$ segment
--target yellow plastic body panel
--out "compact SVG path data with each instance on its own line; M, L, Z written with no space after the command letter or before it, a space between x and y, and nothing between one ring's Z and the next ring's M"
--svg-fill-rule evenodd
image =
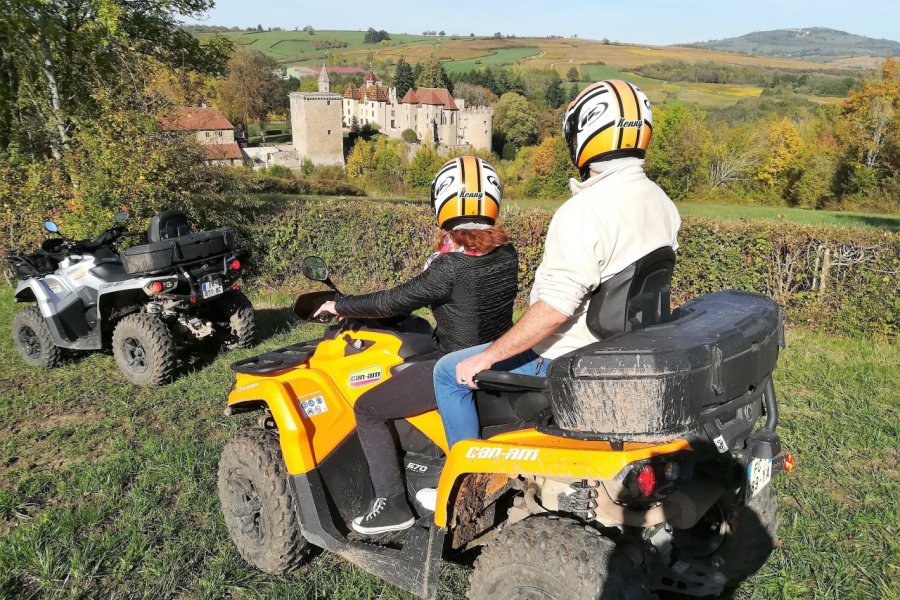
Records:
M608 442L579 440L547 435L532 428L498 435L486 440L464 440L457 443L447 457L437 491L437 501L434 518L437 526L446 528L448 501L458 476L469 473L503 473L511 476L530 475L553 477L601 479L612 479L632 462L679 451L692 449L685 439L659 445L635 443L625 443L623 450L613 450Z
M399 355L401 340L394 335L363 331L348 332L355 339L373 343L362 352L347 352L348 347L342 335L336 339L320 341L314 354L305 364L272 374L252 375L238 373L234 389L228 396L228 406L248 402L265 401L279 429L281 446L287 469L290 474L302 474L312 469L356 428L353 406L360 395L374 386L390 378L390 368L403 362ZM302 403L311 403L311 408L304 411ZM425 423L426 428L433 429L433 424Z

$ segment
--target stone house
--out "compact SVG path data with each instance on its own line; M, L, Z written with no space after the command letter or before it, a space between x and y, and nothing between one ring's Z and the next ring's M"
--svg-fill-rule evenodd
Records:
M164 116L159 118L161 128L165 131L176 131L194 135L197 140L202 146L206 156L206 164L231 165L239 165L243 163L244 156L234 137L234 126L216 109L212 107L183 107L176 109Z

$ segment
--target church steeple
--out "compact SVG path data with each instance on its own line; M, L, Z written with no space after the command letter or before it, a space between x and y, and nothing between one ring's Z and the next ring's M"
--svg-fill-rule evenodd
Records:
M329 76L327 72L326 65L323 63L318 80L318 91L327 93L330 92L330 80Z

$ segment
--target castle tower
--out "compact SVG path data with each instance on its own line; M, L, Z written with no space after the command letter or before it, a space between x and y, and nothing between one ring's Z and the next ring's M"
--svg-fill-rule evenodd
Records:
M466 107L460 111L459 120L459 137L461 143L468 144L477 149L491 150L493 127L493 108L489 107Z
M330 93L330 78L327 72L326 66L323 62L322 68L319 75L318 82L318 91L321 93Z
M318 165L344 165L343 148L342 117L343 98L340 94L322 91L304 93L296 92L290 93L291 128L294 148L300 161L307 159ZM330 88L326 74L325 85ZM320 76L319 85L322 90L322 77Z

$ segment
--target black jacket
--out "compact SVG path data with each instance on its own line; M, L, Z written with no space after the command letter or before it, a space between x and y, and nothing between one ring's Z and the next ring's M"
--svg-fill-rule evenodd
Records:
M505 244L488 254L481 256L469 256L462 253L448 253L437 257L425 271L402 284L388 290L357 296L342 296L336 303L336 311L342 315L358 317L388 317L404 315L423 307L430 306L437 323L435 334L438 350L442 354L494 341L512 326L513 305L517 293L518 261L516 252L511 244Z

